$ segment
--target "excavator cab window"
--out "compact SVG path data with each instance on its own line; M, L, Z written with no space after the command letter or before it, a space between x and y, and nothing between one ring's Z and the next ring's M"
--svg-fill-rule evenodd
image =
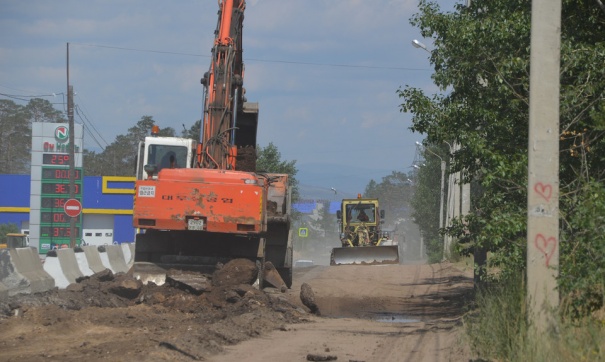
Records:
M183 146L155 145L149 145L148 164L154 164L158 166L157 173L164 168L182 168L186 167L187 159L187 148Z

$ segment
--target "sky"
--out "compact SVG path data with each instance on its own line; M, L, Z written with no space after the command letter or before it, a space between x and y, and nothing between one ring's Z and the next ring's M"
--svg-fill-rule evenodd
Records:
M419 30L410 25L409 20L417 10L418 0L248 0L245 12L243 36L244 84L248 101L260 103L258 144L264 148L272 141L286 161L296 160L300 185L318 190L338 190L342 194L361 193L371 178L378 182L393 171L410 172L417 152L416 142L423 140L423 135L410 132L411 114L401 113L397 90L407 84L431 94L439 92L430 79L432 72L428 52L412 47L411 40L418 39L430 48L431 39L421 39ZM64 109L67 86L67 46L69 42L69 80L75 91L76 122L85 124L84 147L98 152L132 127L144 116L152 116L159 127L172 127L179 133L201 118L202 102L201 77L209 68L218 8L218 0L60 0L0 0L0 99L10 99L22 105L35 96L51 101L59 111ZM456 0L436 0L444 10L451 10Z

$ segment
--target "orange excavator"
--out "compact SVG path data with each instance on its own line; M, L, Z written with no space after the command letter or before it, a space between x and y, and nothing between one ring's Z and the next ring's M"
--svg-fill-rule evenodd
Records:
M136 237L134 273L141 279L161 284L166 270L175 268L201 270L238 258L254 260L259 268L259 284L275 278L268 278L265 268L277 271L279 280L289 288L292 283L292 248L290 228L290 192L288 175L264 172L256 169L256 155L258 115L258 103L247 102L243 85L244 67L242 56L242 33L245 5L245 0L220 0L218 20L210 68L201 81L204 91L204 107L199 141L173 137L159 137L155 125L151 135L139 144L133 223L140 231Z

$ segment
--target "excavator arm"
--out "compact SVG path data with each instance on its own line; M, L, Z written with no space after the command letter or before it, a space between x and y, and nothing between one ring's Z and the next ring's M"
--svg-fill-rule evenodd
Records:
M242 58L242 35L245 4L245 0L221 0L219 4L219 18L215 32L216 36L212 52L212 59L209 70L200 81L204 86L205 93L204 110L198 157L199 167L206 168L228 170L241 169L237 167L238 151L238 146L256 146L256 131L258 108L245 103L243 83L244 71L244 66ZM251 167L243 167L251 171L255 170Z

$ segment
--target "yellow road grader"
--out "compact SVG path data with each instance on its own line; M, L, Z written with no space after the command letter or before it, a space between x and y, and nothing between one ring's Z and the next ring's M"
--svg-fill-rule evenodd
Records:
M341 209L336 211L339 225L342 247L332 249L330 261L330 265L339 265L362 264L368 265L385 264L398 264L400 259L398 245L384 245L390 238L380 230L385 219L385 211L379 209L379 200L375 198L362 198L360 194L357 199L342 199Z

